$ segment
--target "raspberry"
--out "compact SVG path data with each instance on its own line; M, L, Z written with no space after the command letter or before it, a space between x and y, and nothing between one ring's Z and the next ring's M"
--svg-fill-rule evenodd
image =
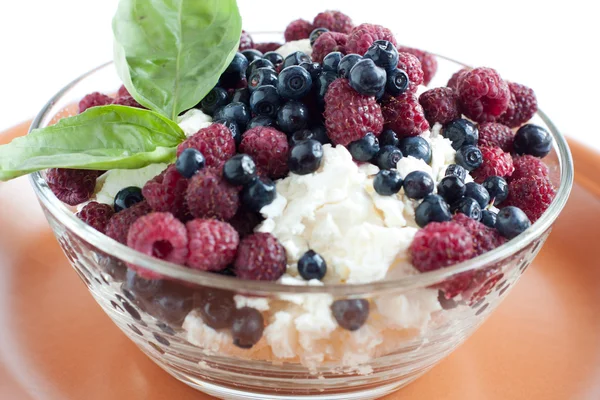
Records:
M286 42L304 39L309 38L310 34L314 28L310 22L303 19L298 19L291 22L286 28L284 32L284 37Z
M283 133L272 127L267 127L260 126L247 130L243 135L239 148L241 153L249 154L254 160L260 173L268 176L274 179L282 178L288 174L289 168L287 163L289 146L287 136Z
M502 206L515 206L521 209L528 217L532 223L538 220L549 206L556 195L556 191L552 183L548 177L534 176L530 177L526 177L516 180L512 180L509 184L509 194L507 199Z
M234 261L239 243L239 236L235 229L227 223L215 220L210 220L196 219L186 224L188 240L189 255L187 261L187 265L192 268L207 271L221 271Z
M419 49L411 48L409 47L399 46L398 49L399 52L409 53L417 57L420 61L424 76L423 81L424 86L429 84L435 75L437 71L438 65L436 57L432 54Z
M115 240L123 244L127 244L127 237L130 226L139 218L153 211L146 201L143 201L132 206L113 215L106 226L105 234Z
M501 148L505 152L512 152L512 144L514 140L515 133L508 127L499 123L490 122L486 123L480 124L478 128L479 134L479 139L478 141L479 145L488 146L493 146Z
M422 84L424 79L424 73L420 62L417 57L409 53L401 52L399 55L398 68L406 72L409 78L410 82L408 91L415 93L418 86Z
M397 97L388 96L382 103L382 111L386 129L392 129L399 137L416 136L429 129L430 126L425 117L424 112L415 95L407 92Z
M117 93L117 98L122 97L131 97L131 95L127 89L124 85L121 85Z
M482 183L487 178L493 176L508 177L513 173L514 169L512 157L509 153L505 153L498 147L479 146L483 159L483 164L472 172L472 176L477 183Z
M536 157L529 155L520 155L522 156L515 155L513 158L514 171L510 178L512 180L517 180L523 178L529 178L537 176L544 178L549 178L549 169L547 165L540 159Z
M238 189L225 182L219 171L211 168L204 168L191 178L189 182L185 197L191 215L196 218L213 218L223 220L229 220L234 216L239 207L239 202Z
M183 221L190 219L189 210L185 201L185 196L188 185L188 181L178 172L174 164L171 164L166 170L146 183L142 190L142 194L153 210L157 212L170 212L178 218Z
M466 116L475 121L480 123L487 122L493 122L503 113L507 110L508 105L510 98L510 91L507 84L499 75L496 71L490 68L476 68L465 73L460 83L458 92L460 97L462 111Z
M275 237L269 233L255 233L248 236L242 240L238 248L238 253L234 265L236 276L242 279L275 281L283 275L286 269L286 253L285 249Z
M215 123L207 127L200 129L197 133L187 139L178 146L177 151L177 157L186 149L191 147L197 149L204 155L206 162L206 166L220 168L231 157L236 154L236 148L234 139L232 133L225 125Z
M274 51L278 50L282 45L281 43L275 42L267 42L263 43L256 43L254 47L257 50L263 53Z
M99 171L93 170L87 170L52 168L47 171L46 180L49 187L59 200L69 205L76 205L89 200L94 191L96 183L96 179L99 175Z
M314 18L313 23L314 28L325 28L333 32L338 32L347 34L351 32L354 27L354 25L350 17L346 15L339 11L328 10L320 13Z
M240 52L244 50L250 49L254 48L254 43L252 38L246 31L242 30L240 38L239 49Z
M464 77L467 72L471 70L471 68L467 67L465 67L453 74L451 78L449 80L446 86L451 88L458 92L458 90L460 83Z
M95 229L102 233L105 233L106 227L111 217L113 216L114 212L113 208L110 205L96 202L90 202L83 207L77 214L77 217Z
M184 264L187 259L188 253L188 239L185 225L169 213L153 212L139 218L131 225L127 237L127 246L147 255L178 264Z
M395 46L397 46L396 40L392 32L388 29L379 25L365 23L355 27L348 36L348 40L346 46L347 53L355 53L361 55L365 54L369 47L377 40L386 40L390 42Z
M332 32L325 32L317 38L312 47L312 53L311 57L313 61L321 63L324 57L331 52L339 51L343 54L346 54L346 46L348 38L348 35L342 33Z
M489 294L500 280L504 277L504 274L500 272L500 269L496 267L490 267L475 273L471 284L469 290L472 293L468 299L467 304L472 305L482 298Z
M325 110L324 114L326 127L328 135L334 144L340 144L346 146L351 142L364 137L367 133L372 132L376 137L380 134L383 128L383 118L381 108L374 96L368 96L362 95L352 89L348 81L343 78L339 78L331 83L324 98L325 102Z
M475 255L481 255L498 247L506 242L505 238L499 234L497 230L488 227L478 221L468 217L465 214L459 213L453 217L453 221L464 227L471 235L473 239L473 246L475 251Z
M422 229L417 232L409 248L409 250L414 267L421 272L427 272L450 266L469 259L475 256L474 241L468 230L464 227L454 222L431 222Z
M235 229L242 238L249 235L253 233L255 228L264 220L259 213L255 213L247 210L241 207L236 214L229 222Z
M459 110L458 96L453 89L446 87L440 87L424 92L419 98L419 102L423 108L425 116L429 124L432 125L438 122L442 124L445 124L461 117L460 108Z
M530 120L537 111L537 100L533 90L523 85L511 82L508 83L510 94L510 99L507 110L498 118L498 121L512 128L521 126Z
M145 109L145 107L140 104L131 96L122 96L124 97L119 97L115 99L111 104L126 106L143 109Z
M99 106L109 105L113 102L113 98L98 92L94 92L85 96L79 103L79 113L82 113L89 108Z

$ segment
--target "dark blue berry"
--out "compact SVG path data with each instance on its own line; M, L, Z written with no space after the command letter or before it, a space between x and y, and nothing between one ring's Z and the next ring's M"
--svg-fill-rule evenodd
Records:
M254 72L260 68L269 68L275 71L275 67L269 60L262 58L254 60L250 63L246 71L246 77L248 78L253 75Z
M322 144L326 144L330 142L330 141L327 135L325 127L319 125L315 127L309 129L305 129L295 132L290 139L292 146L302 141L312 139L316 140Z
M340 327L349 331L356 331L367 321L369 314L369 301L362 299L348 299L346 300L335 300L331 307L333 315Z
M262 126L273 127L277 127L277 124L275 120L267 116L261 115L257 115L256 117L252 118L249 122L247 126L247 130L249 130L255 127Z
M323 148L321 143L314 139L310 139L298 143L292 147L288 161L288 165L291 172L301 176L315 172L320 167L323 157Z
M251 95L249 105L250 103L250 108L253 114L266 116L268 117L275 118L280 107L281 100L278 92L275 86L269 85L261 86L255 89Z
M465 119L458 119L448 123L443 127L442 132L443 136L452 142L452 147L457 150L466 145L476 145L478 141L479 135L477 126Z
M114 211L119 212L132 206L144 200L141 189L139 187L131 186L120 190L116 195L114 201Z
M349 73L353 66L359 61L363 59L360 55L351 53L353 54L348 54L343 57L340 61L338 65L337 72L340 77L347 78L349 77Z
M226 105L216 110L213 117L215 120L219 120L223 119L235 122L239 127L243 131L245 131L246 126L250 119L250 112L247 105L241 102L234 102Z
M402 187L403 181L398 171L390 169L391 170L382 170L375 176L373 184L375 191L379 194L383 196L389 196L398 193Z
M452 215L446 202L440 195L430 194L424 198L424 199L415 210L415 220L419 227L424 227L431 222L444 222L452 220Z
M213 121L214 123L218 123L223 125L227 127L231 132L235 142L237 146L238 145L240 144L242 137L242 133L239 127L236 122L224 119L218 119Z
M233 344L240 348L247 349L252 347L262 338L264 327L264 320L262 315L258 310L248 307L244 307L236 311L231 326L231 333L233 340Z
M201 152L194 148L187 148L180 154L176 161L175 165L178 172L184 177L188 179L205 166L205 158Z
M466 189L464 182L459 178L455 176L446 176L438 183L437 190L439 195L443 197L446 201L451 204L462 198L465 195Z
M400 142L398 138L396 133L392 130L391 129L387 129L382 132L378 138L380 145L381 146L385 146L389 145L393 146L398 147Z
M491 200L496 207L503 202L508 197L509 191L508 185L505 179L502 178L502 177L496 176L486 178L482 185L488 192Z
M237 154L225 162L223 169L223 177L231 184L237 186L245 185L253 180L257 176L256 167L253 159L248 154Z
M350 71L349 76L349 82L352 88L360 94L374 96L382 94L385 88L387 76L384 69L376 66L372 59L362 59L355 64Z
M317 99L320 105L324 105L324 98L329 86L332 82L338 78L337 74L332 72L324 72L320 74L318 79L316 83L317 95Z
M406 137L400 140L399 147L405 157L411 156L424 161L428 164L432 163L431 162L432 156L432 152L430 144L423 138L419 136L413 137Z
M214 114L215 110L227 104L229 100L227 91L220 87L215 87L208 93L200 103L200 108L204 113L212 116Z
M489 210L482 210L481 221L484 225L490 228L495 228L496 221L497 217L496 213L493 212Z
M248 88L237 88L239 89L235 89L231 97L231 102L240 102L248 105L249 103L250 96L250 92Z
M309 120L309 111L305 104L298 101L290 100L280 107L277 116L277 122L282 131L288 134L304 129L308 126Z
M372 59L377 66L382 68L389 72L393 71L397 68L398 62L399 57L398 52L394 45L390 42L385 40L376 40L368 49L364 56L364 58Z
M508 239L512 239L520 234L530 227L531 223L526 214L519 208L513 206L509 206L500 210L497 215L496 220L495 227L501 235Z
M527 154L542 158L546 156L551 150L553 141L552 137L548 131L541 127L533 124L526 124L519 128L515 136L513 145L514 151L518 154Z
M433 179L428 173L421 171L413 171L407 175L404 179L404 187L405 193L408 198L415 199L421 199L433 192L435 184Z
M277 89L281 97L297 100L301 99L309 93L312 87L312 78L309 72L305 68L295 65L283 69L280 73L279 76Z
M467 172L462 166L456 164L452 164L447 167L447 168L445 172L445 176L456 176L462 180L463 181L463 183L466 178Z
M324 71L338 72L338 67L343 56L341 52L331 52L324 57L322 63L322 67Z
M466 189L464 196L476 200L482 209L488 206L490 200L490 196L488 192L482 185L475 182L470 182L465 185Z
M471 145L465 145L459 149L456 153L455 158L455 162L460 165L467 170L471 171L479 167L483 163L483 159L482 154L478 147Z
M250 63L255 60L258 59L263 58L263 53L255 49L248 49L241 52L247 60L249 64Z
M303 279L308 280L314 279L321 280L326 274L327 270L327 266L326 262L321 255L312 250L309 250L299 259L297 267L298 268L298 272Z
M478 202L473 199L468 197L464 197L456 202L451 206L451 212L456 213L461 213L474 220L479 221L481 218L481 214L482 210Z
M315 29L311 32L309 38L311 47L314 43L318 38L320 36L324 33L329 31L328 29L320 27Z
M220 78L220 84L226 87L235 87L236 84L246 76L246 73L249 63L248 59L241 53L237 52L231 62L227 68L223 73Z
M358 161L369 161L379 152L380 148L378 140L376 136L372 133L367 133L364 137L358 140L352 142L348 145L348 149L353 158Z
M408 76L405 71L398 69L390 71L387 75L386 87L385 89L388 94L395 97L405 93L409 86L409 80Z
M398 161L403 158L402 152L396 147L389 145L382 147L376 155L374 159L374 163L381 169L389 169L396 168Z
M198 310L205 324L215 329L221 329L228 328L231 324L234 315L236 310L236 305L233 297L233 293L225 290L211 289L206 288L206 289L194 296L194 308Z
M307 70L311 76L313 83L317 81L320 75L323 71L321 64L314 62L303 62L300 66Z
M328 136L327 131L324 125L316 125L310 128L314 135L314 139L318 141L323 144L331 143L330 142L330 140Z
M269 68L257 68L253 73L248 79L248 90L251 92L257 88L261 86L268 85L276 86L278 82L278 75L273 69Z
M249 183L245 185L241 193L241 200L247 209L251 211L258 212L265 206L272 203L276 196L276 188L274 183L269 178L261 177L257 177Z
M276 67L283 64L284 60L283 56L275 51L272 51L264 53L263 58L267 59L268 60Z
M312 62L310 57L303 52L299 51L297 51L291 54L289 54L286 58L285 56L284 62L282 66L282 68L284 68L295 65L299 65L305 62Z

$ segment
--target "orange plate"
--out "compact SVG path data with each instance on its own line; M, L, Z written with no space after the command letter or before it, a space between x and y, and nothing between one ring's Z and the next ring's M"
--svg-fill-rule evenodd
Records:
M600 155L590 152L577 143L571 143L577 167L576 180L572 196L542 252L507 299L468 342L421 379L385 399L488 399L600 399L600 244L600 184L596 178L600 165ZM130 342L98 307L64 257L47 224L26 178L0 184L0 399L21 400L53 400L160 399L197 400L210 398L176 381L158 368ZM26 125L22 125L1 136L0 141L25 133Z

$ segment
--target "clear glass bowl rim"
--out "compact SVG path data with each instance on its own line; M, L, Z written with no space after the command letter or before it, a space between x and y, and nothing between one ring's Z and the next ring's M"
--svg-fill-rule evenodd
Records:
M479 269L498 263L526 247L550 228L566 204L573 184L574 172L572 156L566 140L546 114L538 109L538 114L547 126L554 139L554 147L558 154L561 180L556 197L544 215L525 232L502 246L475 258L447 268L400 278L361 284L341 284L317 286L285 285L275 282L246 280L195 270L147 256L117 242L92 228L77 218L75 214L54 196L40 172L31 173L30 179L35 192L43 206L65 227L100 250L130 264L131 263L170 278L198 285L237 291L241 290L264 294L295 293L324 293L342 297L355 297L374 292L380 293L390 291L409 290L429 286L461 273ZM37 115L33 121L29 131L39 128L57 102L73 87L96 72L110 66L113 62L108 62L82 75L70 83L53 96ZM462 66L466 65L450 58L436 54L435 56Z

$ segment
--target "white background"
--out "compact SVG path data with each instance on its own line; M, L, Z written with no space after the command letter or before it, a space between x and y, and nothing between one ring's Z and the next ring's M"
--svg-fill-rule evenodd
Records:
M540 105L566 134L600 150L600 130L596 121L600 112L600 47L597 42L600 37L600 24L593 9L595 2L580 0L543 2L523 0L486 1L466 0L340 1L288 0L238 0L246 30L283 30L289 21L301 17L310 20L323 9L340 9L348 14L357 22L375 22L391 28L401 43L443 54L472 65L494 67L507 79L526 84L536 91ZM5 0L0 2L0 130L32 117L54 93L77 76L112 58L111 19L119 0Z

